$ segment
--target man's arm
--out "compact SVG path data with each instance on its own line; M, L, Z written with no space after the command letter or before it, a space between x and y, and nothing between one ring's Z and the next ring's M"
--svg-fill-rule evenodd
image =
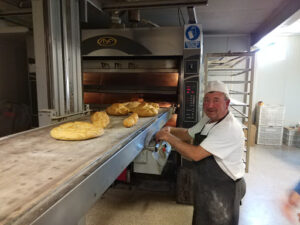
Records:
M289 195L287 200L284 203L282 207L283 212L284 214L291 223L296 224L297 224L297 221L295 221L295 215L294 217L295 209L297 209L300 205L300 197L299 193L294 190L292 191L291 191ZM300 212L296 212L298 218L298 224L300 221Z
M189 129L184 128L170 127L166 127L166 130L169 130L170 133L181 140L188 143L191 143L192 139L193 138L189 135L188 130Z
M191 140L191 138L188 133L187 134L187 129L175 128L177 129L173 130L174 128L170 129L163 129L159 131L156 135L156 140L163 140L167 142L178 151L181 155L194 161L198 161L211 155L211 153L210 153L200 146L196 146L183 142L186 141ZM178 135L179 133L181 138L180 138L176 136L175 135ZM189 138L187 138L186 134L187 136L188 134ZM173 134L174 131L174 135Z

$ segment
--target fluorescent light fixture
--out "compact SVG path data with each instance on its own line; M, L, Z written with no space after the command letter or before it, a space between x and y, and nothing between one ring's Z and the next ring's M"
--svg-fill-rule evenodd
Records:
M289 25L282 25L275 29L272 33L274 33L274 35L283 35L296 34L300 34L300 19L297 20L291 24Z
M269 64L280 61L284 60L286 57L286 38L282 37L270 36L268 35L265 37L255 45L259 50L257 53L258 61L262 64Z
M285 59L286 57L286 47L287 49L286 40L286 36L300 34L300 19L299 17L300 15L297 11L297 16L296 14L293 18L293 22L292 23L288 23L286 22L281 25L264 37L257 43L255 44L254 48L258 49L258 50L257 54L259 59L262 63L267 64L274 62L277 62Z

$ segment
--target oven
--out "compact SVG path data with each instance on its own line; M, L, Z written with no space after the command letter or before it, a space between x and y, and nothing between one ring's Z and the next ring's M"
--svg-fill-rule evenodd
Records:
M172 108L173 112L172 116L168 121L166 125L171 126L182 126L197 122L199 101L198 95L199 83L200 52L196 54L191 55L189 51L184 50L184 28L180 27L170 27L156 28L138 28L82 30L82 57L84 97L84 103L89 105L90 109L95 110L100 110L105 108L112 103L120 102L137 101L156 102L163 108ZM137 173L161 175L169 157L173 153L165 150L170 148L166 144L163 146L156 146L150 136L145 144L144 149L134 161L133 166L133 171ZM188 72L196 66L196 75ZM178 163L177 157L175 156L172 163ZM164 149L164 154L157 153L158 150Z

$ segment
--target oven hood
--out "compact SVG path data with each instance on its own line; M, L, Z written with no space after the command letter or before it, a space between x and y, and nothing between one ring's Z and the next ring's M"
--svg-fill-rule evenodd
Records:
M208 0L133 0L135 1L129 0L122 1L118 0L103 0L98 2L101 2L101 8L104 10L118 10L122 9L124 10L133 9L148 8L161 7L173 7L188 6L203 5L207 5ZM92 0L94 1L90 0L89 2L96 2L98 1Z
M91 57L108 56L183 56L183 27L156 27L154 28L136 28L114 29L100 29L82 30L82 55Z

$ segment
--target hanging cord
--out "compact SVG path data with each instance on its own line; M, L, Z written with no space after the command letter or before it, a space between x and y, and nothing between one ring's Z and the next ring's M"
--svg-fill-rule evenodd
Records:
M184 26L186 24L185 21L181 8L179 8L179 11L183 21Z
M185 25L185 21L181 8L178 8L178 12L177 12L179 24L179 26L181 26ZM183 25L182 23L183 20Z
M180 8L178 8L177 13L178 18L179 26L182 26L181 22L180 13Z

